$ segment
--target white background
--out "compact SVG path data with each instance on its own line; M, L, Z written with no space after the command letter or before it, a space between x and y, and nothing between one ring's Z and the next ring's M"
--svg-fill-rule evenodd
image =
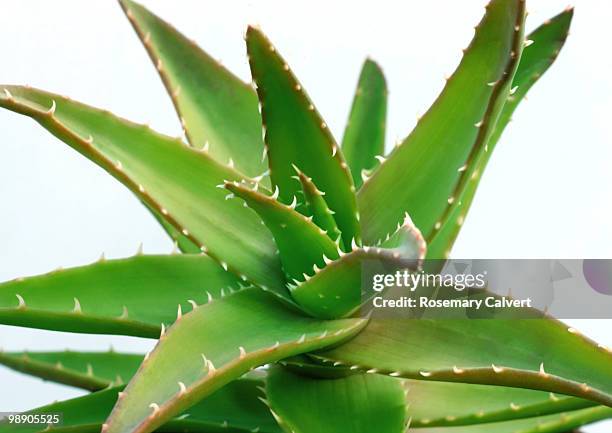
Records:
M612 233L610 196L612 149L612 59L610 52L612 4L604 0L578 0L572 34L558 61L521 106L493 156L453 254L454 258L503 257L611 258ZM246 80L249 76L242 35L248 23L260 24L292 66L337 136L341 137L361 63L368 54L384 66L390 90L388 144L406 135L440 90L446 75L453 71L484 10L482 0L391 1L175 1L144 2L192 38ZM23 117L2 110L0 120L0 280L91 262L104 250L109 258L131 255L142 241L146 252L167 252L172 248L159 227L131 194L105 173ZM180 128L161 83L119 6L114 1L44 0L2 0L0 17L0 82L31 85L58 92L150 125L164 132L179 135ZM65 334L0 326L0 345L6 350L79 348L93 350L113 346L119 350L144 351L151 342L130 338ZM0 410L22 410L79 394L77 390L43 382L0 368ZM528 25L530 29L565 8L564 0L530 0ZM573 323L602 343L612 345L612 327L608 321ZM602 423L586 431L607 432Z

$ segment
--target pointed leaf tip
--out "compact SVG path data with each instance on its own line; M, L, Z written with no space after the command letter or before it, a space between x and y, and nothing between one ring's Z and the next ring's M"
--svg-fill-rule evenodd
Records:
M524 16L524 2L516 0L493 0L487 8L484 18L477 27L474 38L457 69L447 82L441 94L410 134L373 173L357 194L365 243L372 243L380 239L396 225L405 211L409 211L415 223L429 240L435 223L439 221L453 203L448 203L447 199L457 193L469 179L466 172L458 172L457 167L477 161L486 147L486 143L510 90L510 86L522 48L522 32ZM496 83L493 87L486 84Z
M54 94L31 88L8 86L14 98L12 102L0 97L0 106L33 118L57 137L100 166L129 188L158 218L164 227L171 227L170 233L178 233L190 242L198 253L203 246L216 261L228 263L228 269L246 275L254 282L268 286L288 296L283 287L283 278L278 259L274 254L274 242L268 231L261 226L257 217L238 203L224 199L223 192L214 187L225 179L247 180L236 171L215 161L205 154L197 152L174 139L112 115L106 111L85 105ZM46 112L52 101L57 101L56 111L51 119ZM89 135L96 137L93 143L86 142ZM186 208L183 203L192 203L194 207ZM237 244L242 245L238 250L233 246ZM214 226L223 230L210 230Z
M478 164L471 166L466 166L465 173L471 180L461 194L462 207L456 206L439 225L441 225L430 239L429 257L441 257L450 250L456 238L477 191L479 176L484 170L492 152L516 109L531 88L543 75L554 62L564 45L567 38L573 15L573 10L566 10L548 20L528 35L526 39L534 42L523 50L518 67L512 82L512 88L516 89L512 97L507 99L493 131L486 145L488 151Z
M290 203L294 195L298 194L301 188L300 183L293 178L295 172L292 165L299 167L326 195L326 200L330 209L334 211L334 218L341 233L344 247L349 249L351 237L360 237L359 224L355 217L356 204L352 179L342 155L326 123L321 117L297 80L285 62L271 43L260 30L249 26L246 39L250 67L260 101L266 134L265 139L272 183L280 188L280 200L284 203Z
M245 289L200 307L172 326L128 385L123 398L115 406L108 420L108 433L136 432L141 433L151 432L201 399L210 395L228 383L257 366L345 341L364 327L365 321L361 319L349 319L334 321L322 321L308 318L283 306L273 296L258 289ZM178 385L179 381L185 385L185 392L181 394ZM152 412L149 403L154 402L159 409ZM305 332L306 338L300 345L296 342ZM242 346L245 352L235 349ZM330 331L321 338L325 330ZM210 332L216 329L224 332ZM161 377L159 371L165 372Z
M171 98L187 137L192 146L205 149L215 160L223 164L232 158L232 163L240 171L248 176L256 176L265 169L265 164L259 156L263 147L261 132L261 119L257 106L257 97L253 89L238 78L169 24L153 14L140 4L127 0L120 0L121 5L154 64Z
M317 227L314 223L291 207L276 201L277 189L273 196L267 196L243 186L232 183L226 183L226 188L233 193L242 198L249 207L259 214L263 221L274 236L284 270L289 280L295 278L302 279L304 272L309 272L314 264L324 266L322 259L323 254L333 257L337 257L335 245L332 240Z
M368 58L363 64L349 117L342 142L342 150L350 168L355 185L358 189L363 182L362 173L373 168L376 164L377 155L384 154L387 102L387 88L386 81L381 68L377 63Z

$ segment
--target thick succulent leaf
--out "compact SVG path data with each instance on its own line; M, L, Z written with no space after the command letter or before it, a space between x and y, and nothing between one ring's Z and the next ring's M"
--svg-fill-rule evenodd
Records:
M318 379L333 378L341 378L356 374L361 374L362 372L356 370L352 370L348 367L344 366L335 366L319 362L318 362L307 354L303 354L284 359L278 362L279 365L302 376L307 376Z
M286 357L336 344L353 336L362 329L366 321L362 319L349 319L333 321L323 321L311 319L285 307L272 295L258 289L246 289L199 307L176 322L163 337L129 384L113 410L103 431L107 433L150 432L195 403L256 366L276 361Z
M493 147L497 142L503 131L511 119L512 115L519 104L524 98L529 90L555 61L567 39L574 12L573 8L568 8L562 12L541 25L527 36L524 44L528 47L523 50L517 70L512 82L513 93L509 95L489 142Z
M131 378L138 368L143 359L143 355L118 353L113 351L103 352L81 352L66 351L62 352L32 352L10 353L0 352L0 363L15 370L47 380L93 391L116 385L120 385Z
M271 370L266 383L266 391L268 402L278 422L287 432L298 433L342 433L403 433L406 427L407 419L404 392L400 382L391 378L378 375L359 374L337 379L317 379L298 375L280 367L276 367Z
M289 286L293 299L307 312L315 317L326 318L337 318L352 314L369 294L366 292L367 288L363 283L371 280L370 273L375 271L386 272L402 268L418 269L419 259L415 256L402 256L394 250L372 247L359 247L348 253L344 254L338 259L330 262L322 269L317 269L314 275L306 279L306 281L298 284Z
M192 407L185 413L161 426L157 431L172 433L178 432L211 433L225 432L230 433L245 433L249 431L258 431L262 433L278 433L282 431L266 406L260 399L263 395L260 389L264 382L247 378L242 378L228 384ZM99 433L104 421L112 409L123 387L116 387L111 389L100 391L81 397L55 403L32 410L26 413L62 413L64 423L47 431L73 433ZM41 426L27 425L17 426L0 423L0 433L33 433L41 430Z
M225 293L240 287L240 280L224 270L214 261L203 255L137 256L128 259L101 261L90 265L53 272L38 276L21 278L0 284L0 323L19 326L83 333L121 334L155 338L159 336L161 323L170 324L175 320L179 304L183 311L190 311L195 305L207 303L209 296L220 297Z
M523 45L524 2L519 0L492 0L481 23L477 26L475 36L456 71L449 79L441 94L411 133L374 172L358 192L358 202L364 242L368 244L375 243L386 236L402 218L406 211L428 239L436 224L456 199L456 191L471 179L466 176L462 168L486 152L486 144L509 92L512 79Z
M333 216L334 212L328 207L324 197L325 193L319 190L310 177L307 176L297 168L297 176L301 184L304 201L305 210L305 214L312 217L314 223L323 230L326 231L328 236L335 241L340 237L340 232Z
M264 223L272 233L276 242L283 268L288 279L303 280L313 272L313 266L324 267L324 257L337 258L339 254L338 248L322 229L316 226L313 221L296 211L295 208L297 200L290 205L285 205L277 200L277 194L267 196L238 183L226 183L225 187L234 194L244 200L246 204L258 214Z
M376 157L384 154L387 105L387 85L382 70L376 62L367 58L362 68L349 117L342 141L342 150L350 169L356 188L360 187L362 183L362 170L370 171L377 163Z
M327 260L324 269L315 269L315 274L302 283L289 286L293 299L306 311L313 316L323 318L336 318L350 315L371 295L370 290L364 283L371 284L373 273L387 273L402 269L410 269L415 270L419 268L425 255L426 245L422 235L412 222L407 214L402 225L398 226L397 231L382 244L386 248L374 247L358 247L353 244L353 250L334 261Z
M196 254L201 253L201 249L188 237L184 235L181 231L177 230L174 226L164 219L163 215L159 213L147 206L147 207L154 217L170 237L175 245L174 249L189 254Z
M485 153L476 163L466 167L466 173L475 177L481 177L493 150L519 103L523 100L530 89L554 62L564 44L568 34L573 15L573 9L567 9L543 24L527 36L528 46L524 50L517 70L512 83L512 93L508 97L491 136L488 141L489 152ZM478 183L470 181L459 195L456 202L451 210L442 221L439 229L430 241L429 252L430 257L447 257L463 223L476 192Z
M483 385L404 379L396 379L402 381L406 392L406 400L409 410L412 428L471 425L512 420L565 412L595 406L596 402L547 392L499 386ZM357 370L345 365L328 365L320 363L308 355L300 355L280 361L283 366L299 374L319 378L339 378L361 373Z
M497 422L559 413L591 407L597 405L592 401L545 392L499 386L482 385L414 380L405 380L404 385L407 391L407 400L412 420L411 427L458 426Z
M567 433L572 432L581 427L605 419L612 418L612 409L602 406L598 406L593 408L578 410L560 414L502 422L456 427L419 428L414 430L420 433L533 433Z
M272 237L254 213L235 202L224 200L224 191L216 187L225 180L242 180L241 175L231 168L218 163L205 153L186 146L180 141L156 133L145 126L133 124L105 112L70 100L64 97L25 87L4 86L4 91L0 96L0 106L31 117L59 138L103 168L123 183L141 200L161 215L204 251L235 273L243 275L253 282L283 292L281 271Z
M360 305L362 294L362 261L381 259L374 250L366 252L363 248L359 248L329 263L322 269L317 269L314 275L302 283L289 286L293 298L306 312L315 317L326 318L336 318L350 314Z
M139 4L128 0L121 0L121 5L152 60L174 104L189 142L195 147L202 148L208 143L210 155L216 160L224 164L231 158L239 171L253 178L265 171L267 167L261 157L263 149L261 117L259 113L257 96L252 87L243 82L222 66L218 62L171 26Z
M262 433L280 433L282 430L277 423L268 408L261 400L263 396L262 388L265 384L264 380L244 377L229 383L213 393L187 411L189 416L185 421L192 419L196 421L204 421L218 425L224 428L237 428L250 432L258 431ZM169 425L180 423L177 419L170 421Z
M425 258L427 251L427 244L420 230L413 222L410 216L406 213L402 222L398 224L396 230L388 235L381 243L380 246L391 250L397 255L403 258L417 259L420 263Z
M345 248L350 248L351 239L360 237L354 186L348 167L328 127L316 110L301 86L271 43L259 30L249 26L246 37L250 65L253 78L256 84L261 106L264 126L266 131L264 139L267 150L272 183L280 188L280 200L289 204L301 189L300 183L294 179L294 165L311 177L316 185L326 193L326 203L335 212L334 217L341 232Z
M606 349L588 340L576 331L553 319L483 319L479 320L427 319L391 319L377 318L371 320L366 329L354 339L340 347L320 354L323 359L353 366L358 369L374 370L384 374L415 379L497 385L533 389L575 396L612 406L612 354Z

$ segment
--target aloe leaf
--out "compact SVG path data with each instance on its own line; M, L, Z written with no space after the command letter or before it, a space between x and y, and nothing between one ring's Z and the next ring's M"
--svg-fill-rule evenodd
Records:
M406 401L411 419L410 426L414 428L433 427L447 427L498 422L567 412L595 406L596 402L552 393L510 387L404 379L396 379L402 381L406 395ZM293 372L316 378L339 378L361 373L359 369L344 365L329 365L318 363L307 355L299 355L278 362ZM375 374L377 370L370 370L369 373Z
M210 156L225 165L231 158L238 170L248 176L255 177L266 170L265 160L261 158L263 148L261 118L257 108L257 96L251 86L244 83L205 52L171 26L139 4L128 0L121 0L121 5L154 64L171 98L189 141L194 147L202 148L208 144Z
M225 428L239 428L249 432L258 431L264 433L278 433L282 432L267 406L260 400L264 395L261 389L266 384L264 380L243 377L227 384L188 410L189 417L185 421L191 418L196 421L204 421L217 424ZM166 429L173 424L177 426L180 421L175 419L163 428Z
M398 226L397 231L385 240L381 245L385 248L375 247L358 247L354 244L351 253L343 254L337 261L325 260L326 267L319 269L315 269L315 273L303 282L289 286L293 299L307 312L315 317L326 318L335 318L351 315L370 294L364 282L372 283L372 273L380 272L387 273L400 269L419 269L425 256L426 250L426 245L421 233L414 225L408 215L406 215L403 224Z
M326 194L326 201L331 210L335 212L334 217L341 232L344 247L348 249L353 238L360 238L354 185L347 165L327 125L323 120L284 60L280 56L270 41L258 30L249 26L246 37L247 47L252 75L257 87L265 131L264 144L267 151L272 183L280 188L280 200L289 204L301 189L300 183L294 179L293 164L313 179L314 183Z
M196 254L201 253L201 249L191 240L180 231L176 229L173 225L166 221L162 215L154 210L147 206L148 209L172 240L176 249L187 254Z
M66 351L62 352L33 352L11 353L0 352L0 363L17 371L51 381L81 388L93 391L100 390L113 385L120 385L131 378L138 368L143 359L143 355L117 353L113 351L103 352L79 352Z
M302 281L313 272L313 266L323 267L325 265L324 256L337 259L339 252L338 248L322 229L318 227L309 219L295 210L297 199L290 205L286 205L276 200L279 195L267 196L238 183L226 183L225 187L234 194L244 200L246 204L256 212L274 236L284 271L289 279Z
M567 9L549 20L527 36L526 41L529 45L524 50L517 70L512 83L513 92L508 97L490 138L488 144L489 151L475 164L466 168L466 172L471 176L481 177L492 152L519 103L523 100L530 89L555 61L566 40L573 15L573 9ZM439 231L435 232L431 240L429 249L431 257L447 257L464 221L476 192L478 183L472 182L466 185L465 189L458 197L456 204L440 223Z
M336 318L351 314L360 305L362 296L362 263L369 260L376 261L384 257L382 254L377 254L374 250L358 248L327 264L321 269L317 269L313 276L298 284L289 286L293 298L303 310L315 317L324 318ZM388 258L392 258L390 253Z
M224 191L216 187L225 180L244 180L232 167L220 165L204 152L200 152L182 144L180 140L157 134L145 126L137 125L113 116L109 113L72 101L64 97L25 87L5 86L0 98L0 106L31 117L59 138L103 168L123 183L143 202L163 215L165 219L223 266L255 283L283 293L282 276L272 237L254 214L237 203L224 200Z
M512 114L531 88L556 60L567 39L574 12L573 8L568 8L545 22L527 36L525 42L526 47L523 51L517 70L512 82L512 92L508 97L490 140L491 145L497 143L503 131L511 119Z
M352 366L357 369L373 370L399 377L427 380L497 385L539 390L575 396L612 406L612 355L606 348L599 346L581 335L575 330L553 319L509 319L454 320L450 319L392 320L379 318L371 320L366 329L354 339L340 347L320 354L323 359Z
M387 85L380 65L368 58L363 64L349 117L342 141L342 150L351 171L355 185L358 189L363 182L362 177L362 172L371 170L377 163L376 157L384 154L387 107Z
M300 433L316 432L321 433L370 433L375 431L382 433L400 433L405 431L407 421L404 391L399 381L385 376L361 374L338 379L315 379L294 374L280 367L271 369L266 385L267 400L278 422L287 432Z
M257 289L245 289L224 298L199 307L176 322L162 338L127 387L124 396L120 398L103 429L104 433L131 432L150 432L195 403L256 366L276 361L283 358L337 344L353 336L362 329L366 321L362 319L349 319L333 321L322 321L308 318L284 306L272 295Z
M410 215L406 213L402 222L397 224L395 231L387 235L380 245L386 249L391 249L395 254L404 258L408 258L418 260L420 265L425 257L427 252L427 244L421 232L411 219Z
M416 380L405 380L404 385L407 391L407 399L412 420L411 427L454 426L471 425L512 420L565 412L591 407L597 405L592 401L545 392L499 386L482 385Z
M284 359L278 362L279 365L302 376L307 376L318 379L341 378L356 374L361 374L361 371L351 370L350 368L343 366L333 366L318 362L306 354L302 354Z
M313 276L309 276L304 282L289 286L293 298L306 312L315 317L331 319L350 315L360 306L362 299L366 295L363 279L368 280L367 266L389 272L389 269L406 268L417 269L419 260L416 256L403 256L394 250L372 247L359 247L348 253L343 253L341 257L334 261L329 261L324 268L316 270Z
M493 0L488 6L484 18L477 27L474 39L466 50L460 65L448 81L443 91L412 132L373 173L358 192L358 202L364 242L368 244L376 243L390 232L407 211L428 240L440 219L456 199L455 195L469 179L462 169L487 151L486 144L509 92L512 79L523 45L524 2L519 0Z
M176 432L211 433L225 432L230 433L245 433L251 431L258 431L262 433L278 433L282 432L266 405L259 400L263 395L259 388L265 384L260 379L241 378L228 384L191 408L180 416L169 421L156 431L172 433ZM50 428L50 431L58 433L99 433L104 422L124 387L116 387L73 399L55 403L32 410L26 413L62 413L64 422L59 426ZM29 425L16 426L0 422L0 433L33 433L41 430L41 426Z
M545 392L510 387L404 379L396 379L402 381L406 392L406 400L413 428L471 425L534 417L576 410L596 406L596 403L588 400ZM360 373L359 369L353 369L345 365L332 365L320 363L308 355L300 355L279 361L279 363L294 372L316 378L340 378ZM374 374L375 370L369 372Z
M56 271L38 276L21 278L0 284L0 323L19 326L84 333L122 334L154 338L159 336L161 323L170 324L175 320L179 304L184 312L190 311L196 305L208 302L210 296L216 298L240 287L240 280L224 270L211 259L202 255L137 256L127 259L102 261L86 266Z
M297 176L301 184L304 197L304 201L307 211L307 215L312 216L314 223L328 234L330 238L335 241L340 237L340 232L335 221L333 216L334 212L329 208L324 198L325 192L319 190L312 180L312 179L296 168Z
M593 408L578 410L565 413L526 419L467 426L453 427L421 428L414 428L420 433L488 433L492 432L499 433L567 433L588 424L607 419L612 418L612 409L602 406L598 406Z

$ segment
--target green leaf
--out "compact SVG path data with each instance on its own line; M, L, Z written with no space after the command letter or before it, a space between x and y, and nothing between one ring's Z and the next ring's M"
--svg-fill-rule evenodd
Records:
M163 337L129 384L123 396L113 410L103 431L107 433L148 433L208 395L256 366L276 361L283 358L336 344L353 336L362 329L366 321L362 319L349 319L333 321L323 321L311 319L285 307L270 294L257 289L246 289L202 306L178 320Z
M488 5L486 15L476 29L476 34L457 69L448 81L441 94L411 133L374 172L358 192L358 202L365 244L373 244L384 238L408 212L428 240L440 219L457 198L456 194L470 178L465 176L464 168L486 151L486 143L510 90L511 81L519 59L523 44L524 1L516 0L494 0Z
M137 3L127 0L121 0L121 5L152 60L170 96L179 116L189 142L195 147L202 148L208 143L210 155L219 162L226 164L231 158L239 171L251 177L259 175L266 170L265 160L261 157L263 149L261 118L257 108L257 96L251 86L241 81L209 55L167 23L162 20Z
M406 399L411 420L410 425L415 428L430 427L471 425L512 420L565 412L595 406L595 402L546 392L499 386L483 385L404 379L397 379L402 381L406 392ZM357 370L345 365L333 365L317 363L315 359L307 355L301 355L278 362L285 367L302 375L306 375L316 378L339 378L361 373Z
M287 432L300 433L316 432L321 433L400 433L405 431L407 419L404 392L400 382L391 378L378 375L360 374L338 379L316 379L297 375L279 367L271 369L266 386L266 391L268 402L278 422Z
M66 351L62 352L36 352L8 353L0 352L0 363L15 370L47 380L93 391L100 390L110 386L122 384L133 376L143 359L143 355L117 353L113 351L105 352L79 352Z
M176 319L178 305L185 311L190 311L196 305L208 302L208 292L213 297L220 297L223 293L240 287L240 281L204 255L173 255L169 256L136 256L127 259L102 261L89 265L65 270L58 270L44 275L22 278L0 284L0 323L19 326L84 333L122 334L154 338L159 336L161 323L170 324Z
M541 25L527 36L526 41L528 45L523 51L518 68L512 82L512 88L516 89L508 97L490 140L491 145L495 144L510 121L512 115L519 104L523 100L530 89L555 61L567 39L574 12L573 8L568 8L562 12Z
M427 249L427 244L421 232L413 222L409 214L406 213L402 222L397 224L395 231L387 235L385 239L379 245L391 250L405 259L414 259L422 262L426 255Z
M421 433L531 433L565 433L570 432L585 425L589 424L612 417L612 409L605 407L599 406L597 407L548 416L485 424L455 427L422 428L414 429Z
M342 142L342 150L350 168L355 185L358 189L362 183L362 172L371 170L377 163L376 157L384 154L387 105L387 85L382 71L378 64L370 59L366 59L362 68L349 117Z
M398 226L397 231L383 243L384 248L374 247L357 247L354 243L352 252L346 254L342 253L340 258L334 261L326 260L326 266L320 270L316 268L313 276L309 276L304 282L288 286L295 301L307 312L315 317L324 318L336 318L350 315L371 295L370 284L374 273L391 273L401 269L418 270L426 253L426 245L420 232L414 225L407 214L402 225Z
M298 178L302 186L302 190L304 197L304 203L306 206L306 214L312 217L315 224L323 230L327 232L327 234L332 240L336 241L341 235L333 216L334 212L329 208L324 198L325 193L319 190L310 177L307 176L295 166ZM297 208L299 211L299 203Z
M308 376L316 379L343 378L355 374L360 374L362 373L344 366L333 366L318 362L307 354L303 354L280 360L278 364L302 376Z
M317 269L313 276L298 284L289 286L293 298L306 312L315 317L324 318L338 318L352 313L361 304L362 288L362 262L369 260L373 261L379 258L375 252L370 253L360 248L341 257L337 260L331 261L321 269Z
M497 422L565 412L594 406L597 404L587 400L544 392L509 387L415 380L405 380L404 385L407 391L407 401L410 409L411 427L458 426Z
M363 297L367 297L364 281L371 281L370 272L377 270L388 273L391 269L404 268L416 269L418 265L418 257L404 256L393 250L371 247L355 248L351 253L344 254L337 260L328 262L324 269L317 269L314 275L307 278L304 282L289 286L293 298L306 312L315 317L331 319L351 315L360 306Z
M612 406L612 354L558 321L551 319L502 319L460 320L446 319L392 320L377 318L371 320L366 329L355 338L342 346L320 354L323 359L353 366L361 371L374 369L382 374L414 379L496 385L533 389L571 395Z
M213 393L187 411L190 415L186 420L192 418L197 421L204 421L222 426L224 428L239 428L249 432L258 431L264 433L278 433L282 432L267 406L260 400L263 395L262 388L265 384L264 380L243 377L229 383ZM162 428L167 429L169 425L177 425L180 421L175 419Z
M301 189L300 183L294 179L293 164L313 179L314 183L326 194L326 201L330 209L335 212L334 217L341 232L344 247L348 249L353 238L360 239L356 200L354 194L355 190L350 173L341 153L327 125L321 117L297 80L271 43L259 30L249 26L246 37L249 59L252 75L257 87L266 132L264 140L268 155L272 183L280 188L280 200L289 204Z
M530 45L524 49L520 62L512 83L513 94L508 97L491 136L488 141L489 151L475 164L466 168L466 173L472 176L481 177L492 152L519 103L523 100L530 89L554 62L564 44L568 34L573 15L573 9L567 9L543 24L527 36L526 40ZM476 192L478 183L470 181L459 195L456 204L441 222L441 226L430 241L429 252L430 257L447 257L462 225Z
M145 204L145 205L172 240L176 249L188 254L196 254L201 253L201 249L192 241L168 222L166 221L161 213L157 212Z
M224 191L216 187L226 180L244 180L233 168L218 164L208 154L186 146L180 141L156 133L145 126L137 125L113 116L109 113L72 101L64 97L25 87L5 86L0 98L0 106L31 117L59 138L103 168L127 186L139 199L164 216L166 220L222 265L255 283L284 293L280 264L275 254L275 246L269 231L262 227L258 217L238 203L224 200Z
M161 426L157 431L172 433L178 432L207 433L244 433L257 430L263 433L278 433L282 431L265 405L260 400L263 394L260 389L265 383L260 380L245 377L232 382L223 387L189 409L189 411ZM100 391L84 396L48 405L32 410L26 413L61 413L63 417L63 425L49 429L56 433L99 433L103 423L117 400L118 394L124 387L117 387L111 389ZM40 426L30 424L18 426L0 423L0 433L33 433L41 430Z
M234 194L244 200L247 205L257 213L274 236L284 270L289 280L303 280L318 268L312 266L322 267L325 265L324 256L334 259L338 257L339 253L338 247L326 234L309 219L295 210L297 199L291 205L286 205L278 201L278 188L273 196L267 196L238 183L226 183L225 187Z

